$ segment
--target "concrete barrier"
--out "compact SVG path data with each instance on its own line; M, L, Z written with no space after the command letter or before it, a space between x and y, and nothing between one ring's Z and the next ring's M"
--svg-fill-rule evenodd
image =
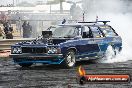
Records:
M5 50L10 50L11 49L11 45L16 44L14 43L21 42L31 40L36 39L34 38L22 38L18 39L4 39L0 40L0 51Z

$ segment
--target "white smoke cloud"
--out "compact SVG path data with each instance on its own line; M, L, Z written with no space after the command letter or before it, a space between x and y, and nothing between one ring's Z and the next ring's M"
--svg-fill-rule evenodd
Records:
M123 46L121 47L123 47L122 51L119 55L118 54L116 58L109 59L106 61L104 62L121 62L129 60L132 60L132 53L131 55L132 49L132 29L131 31L132 27L132 24L131 26L132 22L130 19L132 19L131 16L132 14L129 13L124 15L122 14L118 14L114 15L116 14L111 15L110 20L111 18L111 24L122 38L123 42Z
M131 55L132 49L132 19L131 21L132 17L132 8L130 4L131 2L132 4L132 1L128 0L83 0L83 4L82 6L84 10L87 14L85 14L85 20L88 21L93 21L93 20L95 21L97 15L99 18L99 20L110 20L111 22L109 23L117 32L122 38L123 40L123 48L121 53L114 58L110 59L112 58L107 58L107 61L106 59L101 61L102 62L110 63L117 62L123 62L128 60L132 60L132 53Z

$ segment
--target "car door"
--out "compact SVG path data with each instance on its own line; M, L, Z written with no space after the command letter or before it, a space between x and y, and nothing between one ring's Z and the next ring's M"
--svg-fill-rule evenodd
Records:
M106 50L107 44L108 43L104 42L105 37L102 32L98 26L91 26L89 27L90 29L92 34L91 34L93 38L90 40L94 41L92 42L94 46L93 49L95 50L92 52L96 53L94 55L94 57L99 57L103 55L104 53L105 48Z
M82 38L79 43L80 43L78 49L79 47L80 56L83 57L92 57L96 56L99 51L99 49L98 45L95 40L93 36L93 34L91 28L91 27L86 26L84 27L83 27L82 31L83 29L82 34Z

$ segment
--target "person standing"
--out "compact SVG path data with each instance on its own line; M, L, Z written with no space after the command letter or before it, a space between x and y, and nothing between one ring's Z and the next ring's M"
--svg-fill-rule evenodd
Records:
M32 27L31 26L29 23L30 22L24 21L23 26L22 24L23 30L23 38L30 38L31 36Z
M3 39L4 38L4 34L1 27L0 28L0 39Z
M26 25L27 27L27 22L25 20L22 26L23 30L23 38L26 38L27 36L26 29L27 31Z
M3 24L4 28L4 32L5 32L6 39L13 39L13 34L12 36L13 28L9 22L8 21Z
M28 21L28 34L29 32L28 37L31 37L32 33L32 27Z

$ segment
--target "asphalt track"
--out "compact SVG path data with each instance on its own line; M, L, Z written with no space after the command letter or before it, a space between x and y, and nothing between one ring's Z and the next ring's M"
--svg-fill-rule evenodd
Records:
M132 82L128 83L121 83L99 84L93 83L91 84L79 85L76 80L78 72L77 70L78 66L82 65L86 71L87 74L94 73L107 73L115 74L119 73L123 74L130 74L131 78L132 76L132 61L123 62L117 63L99 63L92 61L86 61L78 62L74 68L70 69L65 69L57 65L49 65L35 64L33 65L29 68L22 68L18 65L13 63L12 59L10 58L1 58L0 61L0 88L132 88Z

